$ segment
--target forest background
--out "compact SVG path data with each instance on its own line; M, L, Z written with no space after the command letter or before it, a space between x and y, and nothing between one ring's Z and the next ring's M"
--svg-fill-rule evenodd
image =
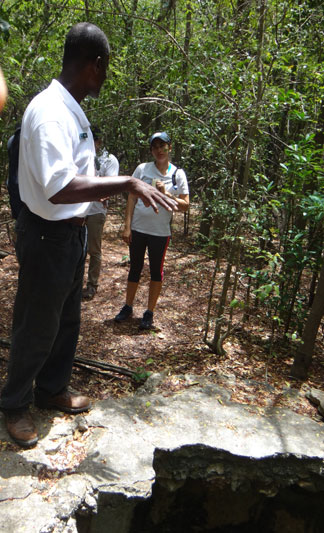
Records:
M0 177L4 191L8 165L6 144L30 99L59 74L65 36L70 26L82 20L95 23L108 35L112 50L109 73L98 100L86 99L82 105L91 122L102 129L105 144L119 159L122 173L131 173L139 162L149 158L147 139L153 131L167 130L173 138L173 162L185 169L190 183L192 214L185 220L184 234L193 215L198 224L192 247L213 263L213 273L208 279L208 303L202 340L215 355L226 356L225 342L234 335L238 339L250 329L259 339L266 357L293 358L291 376L305 379L311 364L324 310L324 270L322 257L324 200L323 142L324 136L324 6L321 0L0 0L1 65L9 88L9 99L0 120Z

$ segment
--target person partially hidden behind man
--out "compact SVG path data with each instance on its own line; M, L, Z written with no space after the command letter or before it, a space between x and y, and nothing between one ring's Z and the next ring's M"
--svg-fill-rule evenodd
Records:
M82 294L82 298L86 300L91 300L97 292L101 267L102 251L102 238L104 226L107 214L107 201L102 202L91 202L87 215L86 222L88 230L88 249L89 261L87 281L87 285ZM95 145L96 153L95 163L96 167L97 175L102 176L115 176L119 174L119 163L117 159L113 154L109 154L106 149L102 149L102 134L99 128L95 127L92 131Z
M110 195L125 191L133 194L158 211L157 203L170 210L176 209L175 203L156 189L131 176L95 177L94 160L95 156L94 143L89 122L79 104L87 96L98 97L102 85L106 78L110 50L106 35L96 26L89 23L80 23L73 26L66 37L61 75L52 81L48 88L35 97L28 106L22 120L19 160L19 190L24 206L18 216L16 251L19 264L19 276L13 316L12 337L7 379L1 394L0 405L5 417L6 428L14 441L25 447L33 446L38 440L37 430L29 410L32 400L39 409L57 409L69 413L78 413L90 409L90 398L68 389L79 332L81 299L86 246L85 216L91 201L104 200Z

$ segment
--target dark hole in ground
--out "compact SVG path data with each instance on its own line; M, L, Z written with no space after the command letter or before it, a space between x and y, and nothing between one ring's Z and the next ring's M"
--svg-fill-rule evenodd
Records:
M229 486L220 486L217 482L213 483L188 479L183 486L173 493L156 484L151 499L138 505L135 510L134 517L129 533L227 533L324 533L324 492L314 494L295 486L281 490L273 497L267 496L255 490L233 492Z
M79 533L324 533L324 491L312 492L295 485L281 489L273 496L264 494L262 489L257 485L246 490L233 491L230 486L221 480L208 481L187 479L179 488L170 490L158 482L154 484L151 498L141 502L138 498L127 498L121 494L106 494L99 499L98 512L97 516L77 515L77 527Z

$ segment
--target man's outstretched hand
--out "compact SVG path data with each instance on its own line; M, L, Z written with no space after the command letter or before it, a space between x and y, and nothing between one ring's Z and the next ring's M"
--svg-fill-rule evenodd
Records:
M146 207L151 206L156 213L158 212L158 208L157 204L161 205L164 208L169 211L178 211L177 202L171 199L166 196L156 188L134 177L129 180L128 191L137 197L141 199Z
M79 175L74 178L61 190L49 199L53 204L62 204L95 201L103 201L109 198L109 196L119 194L123 192L128 192L132 194L137 198L141 198L146 207L151 206L157 214L159 205L169 211L178 211L177 202L168 197L157 189L134 177L126 176L100 177L83 176Z

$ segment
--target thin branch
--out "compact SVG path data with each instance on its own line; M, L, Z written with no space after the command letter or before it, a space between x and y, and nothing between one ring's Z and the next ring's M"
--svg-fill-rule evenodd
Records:
M98 374L105 377L107 381L110 377L110 380L122 380L123 378L124 377L114 375L107 372L107 371L99 369L100 368L91 368L87 366L86 366L82 363L74 363L74 366L82 369L86 368L87 372L91 374Z
M225 143L219 136L217 132L209 125L201 119L193 115L188 112L178 103L164 98L154 97L144 97L140 98L133 98L126 100L129 102L138 102L142 105L149 103L157 104L161 105L165 107L170 111L174 111L174 107L179 111L185 116L191 120L193 120L201 124L205 127L208 128L224 147L226 147Z
M117 366L103 362L90 359L76 356L73 361L79 365L80 365L93 367L109 371L118 373L129 377L134 378L135 374L136 374L135 371L130 370L119 366Z
M7 257L9 255L14 255L14 253L10 252L0 249L0 259Z
M1 338L0 339L0 346L6 348L10 348L11 343L9 339ZM2 360L6 360L5 358L1 358Z

